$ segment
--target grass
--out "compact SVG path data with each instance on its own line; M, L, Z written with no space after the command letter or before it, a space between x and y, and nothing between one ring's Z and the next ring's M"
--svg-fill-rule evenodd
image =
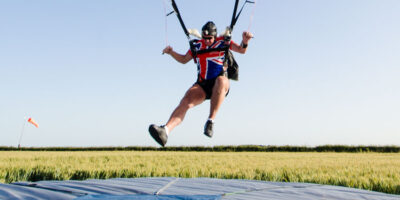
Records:
M229 179L247 179L269 181L317 183L350 187L370 190L394 194L400 194L400 153L322 153L310 152L306 153L262 152L177 152L139 151L90 151L58 152L0 151L0 182L7 183L18 181L63 180L105 179L119 177L131 178L140 177L182 177L186 178L197 177L205 177Z

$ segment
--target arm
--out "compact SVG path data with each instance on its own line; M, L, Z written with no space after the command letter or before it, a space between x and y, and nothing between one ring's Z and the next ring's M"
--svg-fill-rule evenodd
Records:
M170 55L177 61L183 64L185 64L191 60L192 58L192 57L188 51L185 55L183 55L178 53L174 51L172 47L171 46L167 46L163 51L163 53L166 53Z
M232 43L232 51L237 52L243 54L246 52L248 43L251 38L253 38L253 34L249 32L243 32L242 37L242 41L241 45L235 44L237 43Z

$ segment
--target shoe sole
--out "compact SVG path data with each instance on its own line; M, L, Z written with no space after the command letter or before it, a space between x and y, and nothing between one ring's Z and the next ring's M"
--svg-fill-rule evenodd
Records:
M158 132L154 127L153 125L150 125L149 130L150 134L156 142L160 144L160 145L164 147L165 145L159 136Z
M207 134L205 131L204 134L205 135L210 138L212 138L213 134Z

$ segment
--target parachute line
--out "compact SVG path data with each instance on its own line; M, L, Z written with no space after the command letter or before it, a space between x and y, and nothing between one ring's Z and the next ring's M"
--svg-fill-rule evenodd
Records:
M169 43L168 40L168 30L167 17L168 15L173 13L175 11L170 12L172 13L166 14L166 5L165 0L161 0L163 1L164 12L165 16L165 39L166 45L167 47Z
M254 0L254 5L252 9L252 14L251 12L249 24L247 31L250 31L252 24L253 19L254 17L255 11L257 4L257 0Z

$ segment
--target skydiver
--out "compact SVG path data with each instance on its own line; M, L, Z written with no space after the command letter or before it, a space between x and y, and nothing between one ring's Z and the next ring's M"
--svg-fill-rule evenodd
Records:
M211 138L213 135L213 128L214 122L217 112L225 98L229 94L230 84L227 75L227 67L224 63L225 51L213 51L204 54L196 55L198 72L197 81L189 88L177 107L172 113L168 121L165 125L158 126L153 124L149 126L149 131L151 135L161 146L165 146L170 132L178 125L182 122L188 109L200 104L206 100L210 99L210 113L204 127L204 134ZM194 43L196 51L204 49L221 47L224 43L228 45L224 40L224 36L217 37L217 29L215 24L211 20L202 27L202 39ZM242 41L240 45L230 40L229 41L229 50L243 54L246 52L249 40L254 36L251 32L244 31L242 35ZM189 49L185 55L175 52L171 46L168 46L163 49L163 53L169 54L177 61L183 64L185 64L193 58L193 52Z

